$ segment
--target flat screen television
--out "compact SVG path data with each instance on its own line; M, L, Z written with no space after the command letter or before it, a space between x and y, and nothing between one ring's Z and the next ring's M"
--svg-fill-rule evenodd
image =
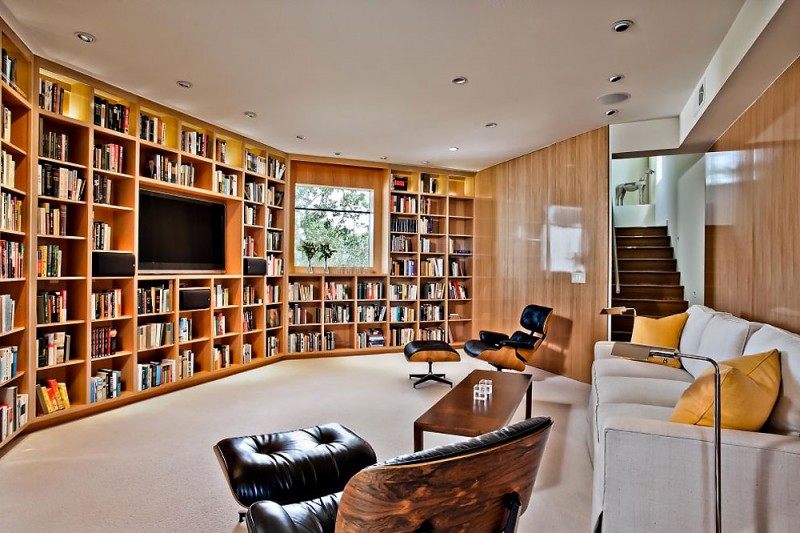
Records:
M224 204L185 198L141 189L139 196L139 218L138 267L139 271L170 271L174 272L189 271L216 272L225 270L225 238L226 212Z

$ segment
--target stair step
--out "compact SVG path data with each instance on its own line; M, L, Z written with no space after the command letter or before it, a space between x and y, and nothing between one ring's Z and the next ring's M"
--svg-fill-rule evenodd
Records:
M611 328L612 332L628 332L629 335L633 328L633 316L628 314L629 315L619 315L611 317ZM661 316L655 316L643 314L638 316L644 316L648 318L661 318Z
M632 299L651 299L674 300L684 300L684 287L680 285L641 284L621 284L619 293L612 293L615 298Z
M651 271L639 271L630 270L619 272L620 283L625 285L646 284L671 285L680 285L680 274L677 272Z
M620 274L624 271L651 271L672 272L676 272L677 267L677 263L676 259L625 259L619 258L618 262Z
M684 300L632 299L617 298L612 298L612 305L630 307L636 309L639 315L647 315L659 317L685 312L688 308L688 302Z
M618 227L614 229L618 237L623 236L666 236L668 235L666 226L652 226L648 227Z
M619 259L671 259L675 257L671 246L667 247L650 246L623 247L617 246L617 255Z
M625 331L611 331L611 340L617 342L630 342L632 333L629 329Z
M669 236L623 236L617 235L616 241L617 247L624 246L671 246L671 241Z

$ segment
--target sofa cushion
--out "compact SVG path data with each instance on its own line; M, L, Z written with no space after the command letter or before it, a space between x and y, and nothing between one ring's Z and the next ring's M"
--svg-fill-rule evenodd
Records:
M653 405L673 408L687 388L691 386L690 382L667 379L658 379L643 377L604 376L596 378L596 392L598 404L615 403L636 403L644 405ZM647 363L638 363L644 365Z
M715 314L711 319L704 330L697 350L695 354L709 357L718 362L742 355L750 330L750 323L743 319L725 314ZM682 358L683 367L696 378L709 367L708 363L700 361Z
M736 429L748 431L759 431L767 420L775 404L780 386L780 363L778 350L774 349L763 353L734 358L720 364L721 427L729 429ZM710 368L700 375L685 391L678 402L669 421L680 423L705 426L714 426L715 372Z
M631 343L660 347L677 349L679 344L681 333L688 317L688 313L681 313L661 318L650 318L637 316L634 321Z
M652 420L668 421L673 411L672 407L657 406L634 403L611 403L599 405L597 409L597 416L596 433L595 438L602 448L603 441L602 436L607 421L611 418L616 417L628 417Z
M594 379L603 376L623 376L666 379L692 383L694 377L683 369L678 369L658 364L649 364L639 361L617 358L597 359L593 365L593 371Z
M700 305L693 305L687 310L688 318L682 332L679 347L680 352L692 354L697 354L703 332L713 316L717 313L712 309L708 307Z
M758 353L774 348L780 350L782 389L767 424L768 428L787 433L795 433L800 432L800 336L785 331L766 324L751 336L745 347L744 354Z

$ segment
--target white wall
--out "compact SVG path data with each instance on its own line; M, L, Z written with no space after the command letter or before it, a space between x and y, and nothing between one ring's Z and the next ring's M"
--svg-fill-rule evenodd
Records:
M691 304L702 304L704 300L705 246L705 154L687 154L683 155L657 157L654 166L656 173L655 202L655 216L657 225L667 225L674 249L681 277L681 282L685 288L685 298Z

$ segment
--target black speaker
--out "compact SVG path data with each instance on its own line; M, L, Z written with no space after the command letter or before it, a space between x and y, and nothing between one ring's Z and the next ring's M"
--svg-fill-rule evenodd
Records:
M133 276L135 272L135 255L131 253L96 251L92 251L92 275L96 277L122 277Z
M179 291L179 302L180 310L191 310L206 309L210 307L210 295L211 293L209 288L181 288Z
M266 275L267 263L265 259L256 257L244 257L243 266L243 275L247 276L262 275Z

